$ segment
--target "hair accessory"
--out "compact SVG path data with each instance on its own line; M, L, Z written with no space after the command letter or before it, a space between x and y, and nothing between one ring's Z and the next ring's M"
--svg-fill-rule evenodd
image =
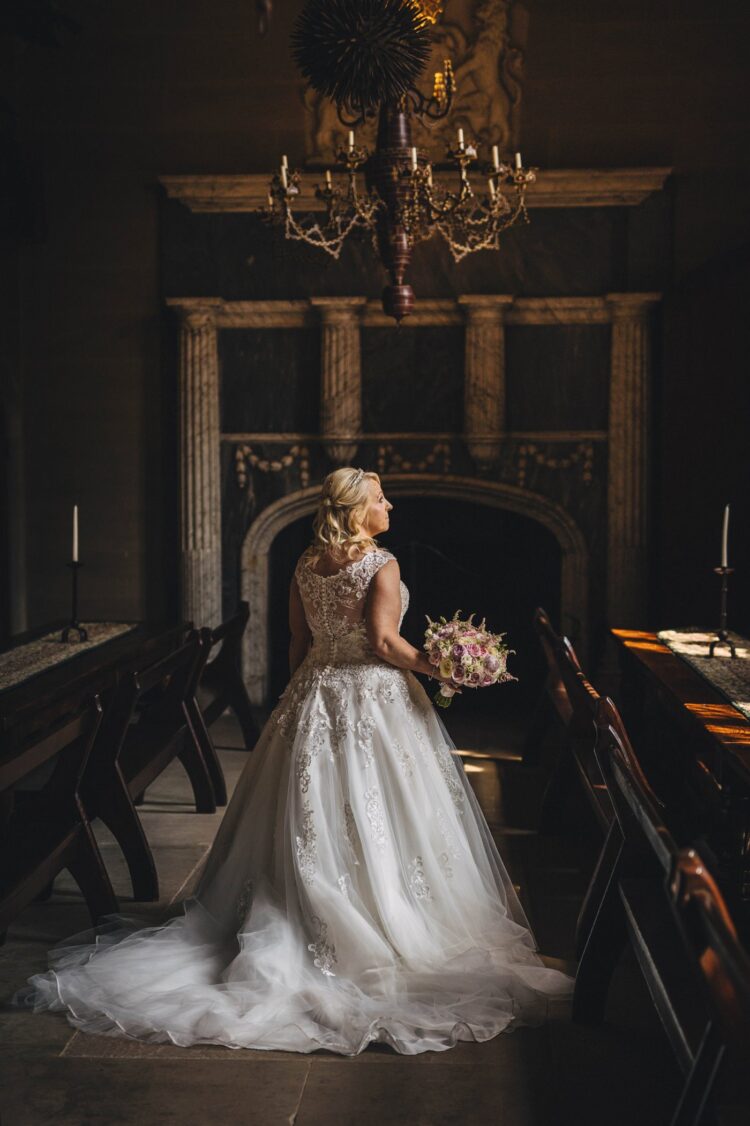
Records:
M361 469L357 469L351 483L353 487L357 486L360 482L364 476L364 470L360 468Z

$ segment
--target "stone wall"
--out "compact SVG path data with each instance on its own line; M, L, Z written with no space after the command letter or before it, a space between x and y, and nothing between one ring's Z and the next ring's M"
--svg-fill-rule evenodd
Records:
M184 0L177 20L172 6L136 0L128 5L76 5L84 29L57 50L5 44L0 94L15 110L25 206L34 214L1 246L3 285L1 355L12 376L4 382L2 433L14 435L14 464L3 463L3 489L21 501L4 511L2 576L5 589L0 628L38 623L58 617L66 605L70 508L79 501L86 564L82 609L90 616L127 618L176 611L178 513L175 376L178 361L163 327L158 176L163 174L264 171L285 151L293 158L304 151L304 115L286 41L299 1L275 5L273 30L266 41L256 36L251 4ZM534 216L526 251L509 237L504 257L484 260L485 285L470 284L459 273L455 292L514 292L503 277L509 255L532 284L540 261L571 269L602 238L628 250L619 257L622 275L587 289L588 293L652 289L653 246L666 274L662 360L654 421L656 446L651 592L653 621L675 625L705 619L713 611L715 550L722 504L732 496L738 507L732 538L738 557L747 559L749 520L739 520L746 455L748 217L746 184L750 139L745 50L750 14L742 0L711 7L702 0L623 0L615 6L587 0L533 0L529 13L521 139L525 160L542 168L671 165L676 169L668 191L675 219L653 243L650 209L630 211L617 227L582 210L548 255L544 249L552 235L541 212ZM221 258L209 224L184 266L203 280ZM733 600L737 624L750 625L750 606L739 582ZM232 270L201 292L237 297ZM343 290L335 270L326 272L323 292L354 292L351 273ZM245 270L256 249L236 241L235 264ZM540 292L561 294L566 290L547 274ZM420 270L442 276L430 250ZM280 254L275 263L288 277L298 267ZM356 281L368 277L356 259ZM275 286L276 269L262 281Z

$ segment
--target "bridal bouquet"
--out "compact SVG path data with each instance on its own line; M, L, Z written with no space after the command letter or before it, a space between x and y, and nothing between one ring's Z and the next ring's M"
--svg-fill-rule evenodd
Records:
M504 634L494 634L487 630L484 618L479 626L473 626L474 613L465 621L459 617L461 611L456 611L451 621L441 616L438 622L434 622L427 616L428 627L425 632L425 649L431 664L437 667L441 676L451 679L456 688L443 683L434 698L435 703L442 707L448 707L456 690L465 686L476 688L518 679L507 671L507 658L512 652L503 641Z

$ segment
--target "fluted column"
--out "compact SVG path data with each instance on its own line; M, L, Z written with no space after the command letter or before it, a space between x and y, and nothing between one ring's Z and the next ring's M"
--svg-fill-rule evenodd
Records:
M181 319L179 408L180 418L180 497L181 591L183 616L197 627L214 627L220 623L222 614L221 595L220 419L219 414L219 375L216 312L221 302L210 301L175 302Z
M645 623L647 611L649 430L650 426L650 372L651 350L650 311L660 299L660 294L607 294L612 324L608 449L608 527L607 608L609 625L637 627Z
M498 459L505 425L505 353L504 320L506 311L515 298L505 295L463 295L456 299L465 311L466 323L464 387L464 436L470 455L479 468L489 467Z
M361 377L360 316L367 299L363 297L317 297L310 300L311 305L317 310L321 320L321 434L325 441L326 452L333 462L342 465L352 461L358 449L358 438L361 432Z

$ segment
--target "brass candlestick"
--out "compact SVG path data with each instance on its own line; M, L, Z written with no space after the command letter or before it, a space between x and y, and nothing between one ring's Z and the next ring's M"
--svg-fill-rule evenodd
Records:
M732 658L736 658L737 654L734 644L729 637L727 626L728 579L735 569L725 566L715 567L713 571L721 577L720 608L720 624L715 637L709 644L709 657L714 657L714 651L717 646L728 646Z
M62 632L61 639L62 643L80 643L88 640L88 635L86 629L78 623L78 572L82 564L76 560L67 564L72 570L72 607L70 624Z

